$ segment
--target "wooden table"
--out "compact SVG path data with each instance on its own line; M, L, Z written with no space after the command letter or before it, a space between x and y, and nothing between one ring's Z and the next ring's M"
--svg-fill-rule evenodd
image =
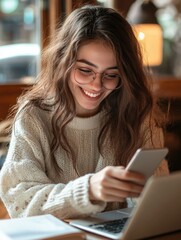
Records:
M164 235L157 237L147 238L147 240L181 240L181 231L177 232ZM88 233L86 231L86 240L111 240L108 238L102 237L97 235Z
M9 216L5 207L1 200L0 201L0 219L8 219L9 217Z

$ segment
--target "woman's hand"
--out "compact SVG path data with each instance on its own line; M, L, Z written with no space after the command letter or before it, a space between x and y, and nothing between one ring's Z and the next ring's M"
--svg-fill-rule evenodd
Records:
M107 167L106 167L102 170L92 176L90 180L90 189L89 187L90 195L90 200L93 201L117 202L124 202L126 197L138 197L140 194L142 190L146 180L145 180L144 176L138 173L126 171L124 167L117 167L109 166Z

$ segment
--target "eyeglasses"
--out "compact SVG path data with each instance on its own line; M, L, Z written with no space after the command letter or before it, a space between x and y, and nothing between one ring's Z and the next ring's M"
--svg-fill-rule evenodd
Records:
M101 74L101 81L103 86L108 90L114 90L120 88L120 75L115 73L103 72L104 73L95 72L91 69L83 67L78 67L74 69L74 75L75 81L79 84L84 85L88 84L96 79L97 74Z

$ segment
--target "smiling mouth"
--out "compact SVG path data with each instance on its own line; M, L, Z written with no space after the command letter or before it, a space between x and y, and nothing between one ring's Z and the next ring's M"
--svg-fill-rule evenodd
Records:
M91 98L96 98L102 94L100 93L92 93L86 90L82 89L82 90L86 96L89 96Z

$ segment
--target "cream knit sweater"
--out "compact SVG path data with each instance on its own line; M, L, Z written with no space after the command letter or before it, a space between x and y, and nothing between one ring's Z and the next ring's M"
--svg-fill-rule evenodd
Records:
M76 152L77 160L77 165L78 171L81 177L79 177L73 167L72 163L63 149L59 147L55 155L56 160L63 171L59 177L51 166L50 144L52 139L51 118L51 113L35 108L24 114L23 111L14 126L7 158L0 173L0 196L4 203L11 217L21 217L44 214L50 213L61 219L68 218L72 218L80 216L84 216L103 211L105 209L111 209L120 208L124 206L123 204L107 204L103 202L99 202L92 204L89 200L89 180L91 175L108 165L112 165L112 158L111 149L106 148L106 159L102 158L99 153L97 143L97 139L101 125L100 121L101 113L89 118L76 118L66 127L66 133L74 150L78 145L78 151ZM157 171L158 175L168 173L168 168L165 160ZM160 133L155 132L156 147L162 146L162 142L160 139ZM146 147L151 147L150 142Z

